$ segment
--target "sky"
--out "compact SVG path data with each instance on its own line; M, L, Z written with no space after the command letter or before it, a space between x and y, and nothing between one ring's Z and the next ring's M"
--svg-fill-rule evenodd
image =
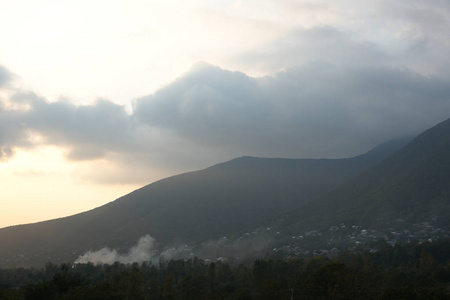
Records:
M390 139L417 134L450 117L450 3L443 0L356 1L246 0L162 0L94 0L61 1L1 0L0 9L0 227L34 222L67 216L100 206L147 184L175 174L199 169L240 156L307 158L340 158L358 155Z

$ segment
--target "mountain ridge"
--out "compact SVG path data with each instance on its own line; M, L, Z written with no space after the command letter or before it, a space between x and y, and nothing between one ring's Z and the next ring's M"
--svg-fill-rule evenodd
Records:
M159 242L166 245L174 243L199 242L258 224L264 220L286 212L307 200L318 196L340 184L387 155L389 151L394 151L401 147L407 140L385 144L386 149L381 148L353 158L341 159L278 159L242 157L201 170L177 175L147 185L98 208L72 216L43 222L0 229L0 240L2 244L0 251L0 266L10 265L5 261L18 253L23 255L30 260L21 263L43 264L48 259L58 258L64 260L72 260L85 251L106 246L124 250L129 248L141 235L150 234Z
M398 218L410 222L425 221L438 218L441 223L449 224L450 204L450 118L425 131L401 149L385 159L362 172L357 176L342 185L313 201L304 204L281 218L286 218L283 228L290 228L290 232L307 228L326 228L331 225L342 223L359 225L372 228L380 228ZM312 217L316 218L315 222L310 221Z

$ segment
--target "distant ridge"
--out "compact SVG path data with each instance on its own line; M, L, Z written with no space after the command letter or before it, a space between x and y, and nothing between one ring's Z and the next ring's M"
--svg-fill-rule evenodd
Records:
M33 224L17 226L0 229L0 267L17 266L41 266L48 261L72 261L87 250L100 248L106 246L122 249L129 249L141 235L149 234L163 245L199 242L225 235L253 226L292 209L331 190L403 146L409 140L404 139L386 143L365 154L353 158L341 159L282 159L242 157L201 170L170 177L148 185L99 208L69 217Z
M369 228L381 228L397 219L410 223L434 220L442 225L450 225L450 118L421 134L404 147L390 156L339 187L327 193L318 199L305 203L294 211L281 217L281 227L291 232L314 228L327 228L331 225L342 223L360 225Z

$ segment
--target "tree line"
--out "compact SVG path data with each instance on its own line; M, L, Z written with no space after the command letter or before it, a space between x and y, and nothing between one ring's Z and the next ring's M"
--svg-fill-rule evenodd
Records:
M310 259L302 258L290 258L278 259L268 256L251 262L229 263L224 261L212 262L195 257L185 260L161 260L156 264L145 262L141 264L134 263L128 265L117 263L110 265L76 264L57 264L49 263L42 269L31 269L21 268L0 270L0 299L158 299L162 300L193 299L240 299L244 300L261 299L450 299L450 238L431 243L384 246L375 253L366 252L362 250L342 251L340 255L332 258L319 256Z

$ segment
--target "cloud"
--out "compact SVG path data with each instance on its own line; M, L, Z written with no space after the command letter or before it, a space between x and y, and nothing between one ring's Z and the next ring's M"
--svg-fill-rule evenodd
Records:
M450 86L448 81L418 74L406 69L368 66L341 66L323 62L314 62L261 78L252 78L238 72L232 72L209 65L195 68L167 87L150 96L139 99L135 105L135 114L139 123L145 123L152 127L162 128L212 149L227 149L237 155L244 154L264 156L315 157L339 157L357 154L382 141L402 135L414 134L448 117L447 112L450 107Z
M66 158L80 166L74 173L78 179L106 183L135 182L142 178L156 179L160 175L195 169L243 155L304 158L325 157L345 157L359 154L389 139L418 133L449 117L450 105L450 59L447 53L450 46L447 30L450 25L449 6L441 1L398 1L394 3L380 0L365 8L353 1L347 1L344 6L332 4L313 5L291 1L278 2L272 5L292 12L291 19L299 12L319 15L310 27L295 25L284 31L277 29L275 35L268 35L263 44L242 53L230 55L230 60L247 72L239 72L206 63L199 63L175 80L152 94L134 100L132 113L109 99L100 99L90 105L77 105L69 100L49 101L33 92L16 89L10 84L13 79L10 72L0 66L0 86L5 92L0 99L0 159L6 160L12 157L16 148L30 148L40 145L54 145L65 149ZM254 71L267 74L264 78L248 75ZM270 13L270 22L276 23L277 17ZM343 9L358 4L356 11ZM331 14L333 22L321 17Z
M11 158L14 154L14 147L26 146L29 144L28 139L28 134L26 126L22 123L23 117L23 113L10 109L0 102L0 161Z
M345 1L337 3L311 3L300 1L277 1L279 7L283 8L281 24L289 21L285 31L253 49L246 49L240 54L235 53L230 56L229 63L237 67L258 74L273 74L281 69L301 65L316 60L321 60L338 64L354 65L387 64L391 66L404 67L425 75L450 76L448 67L450 59L447 53L450 46L450 39L447 34L450 23L450 9L448 3L439 0L426 2L401 0L395 2L379 0L362 4L357 1Z
M0 88L1 88L7 84L11 80L13 76L12 75L7 69L0 65Z
M110 184L151 181L176 172L204 167L222 161L244 155L303 158L342 157L357 155L389 139L418 133L449 117L447 113L450 109L450 82L444 77L422 75L409 69L383 65L335 63L316 60L263 77L251 77L241 72L234 72L205 63L199 63L172 83L152 94L135 101L132 113L127 113L125 107L104 99L90 105L76 105L67 100L50 102L30 92L18 91L0 110L0 137L1 159L9 159L16 148L30 148L40 145L55 145L66 149L66 158L74 162L89 162L89 164L79 164L73 174L80 181L92 181Z
M259 95L261 91L258 82L242 73L228 71L206 64L196 66L184 76L167 87L154 94L136 101L134 110L138 121L153 127L168 129L210 145L208 139L218 140L232 131L249 129L249 126L258 126L255 122L264 120L266 105L260 105L263 98ZM207 140L196 138L213 130L216 136L209 136ZM249 124L250 120L255 125Z
M60 143L78 145L88 145L102 144L110 148L115 148L122 142L129 138L131 123L124 107L105 100L100 100L92 105L86 105L78 106L65 101L49 103L37 97L28 96L24 97L31 109L27 112L27 125L37 131L45 133L50 142L56 144Z
M235 63L251 70L273 73L283 69L299 66L315 61L324 61L339 65L354 66L364 66L384 63L388 63L389 59L388 55L375 43L369 40L360 38L347 33L333 26L317 26L319 27L305 28L301 27L293 29L256 49L237 55L231 59Z
M0 134L0 142L8 147L9 142L15 142L13 146L20 147L31 147L42 144L58 145L68 148L67 158L73 160L88 160L103 157L107 151L119 151L127 147L130 141L132 122L124 107L105 100L100 100L92 105L75 105L66 100L50 103L31 92L18 91L9 101L15 108L11 109L4 106L0 111L0 122L3 124L1 134L8 135L2 139ZM38 135L38 143L32 140Z

